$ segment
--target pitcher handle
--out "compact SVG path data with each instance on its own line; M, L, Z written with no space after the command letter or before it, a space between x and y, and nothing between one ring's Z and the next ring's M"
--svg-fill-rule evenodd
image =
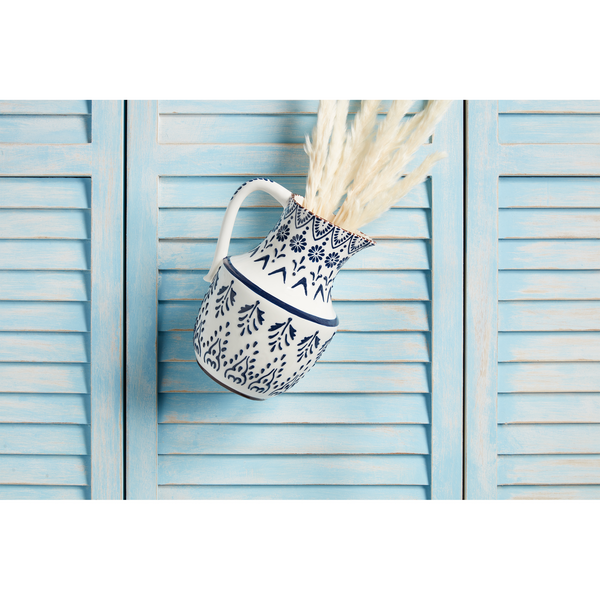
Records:
M251 193L259 190L268 193L284 207L286 206L293 193L277 183L265 178L256 178L248 181L238 188L232 197L230 201L221 226L214 257L212 265L208 273L204 278L205 281L211 283L228 252L235 219L241 204L246 197Z

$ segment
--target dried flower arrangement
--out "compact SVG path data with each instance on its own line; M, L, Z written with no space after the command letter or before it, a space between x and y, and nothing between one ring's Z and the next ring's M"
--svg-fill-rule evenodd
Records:
M426 142L450 105L451 101L429 101L425 108L410 118L405 118L414 101L408 100L394 100L384 120L376 124L381 100L364 100L349 130L346 124L349 106L349 101L320 101L317 122L312 134L312 141L306 136L305 150L310 160L305 197L301 204L312 212L349 231L356 232L366 224L378 218L414 187L425 180L432 166L447 155L443 152L436 152L427 156L421 164L408 174L404 172L419 147Z

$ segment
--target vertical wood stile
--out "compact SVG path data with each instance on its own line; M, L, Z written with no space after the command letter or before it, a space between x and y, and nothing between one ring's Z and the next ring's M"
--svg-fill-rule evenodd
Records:
M434 137L434 151L446 150L449 157L436 165L433 176L432 243L433 280L432 327L432 410L431 499L462 499L462 453L463 401L462 397L463 277L463 102L455 101L450 108L447 115L437 128Z
M124 112L122 101L93 101L92 141L94 152L94 163L92 175L92 290L91 332L92 340L91 387L92 499L123 499L122 363L123 259L123 127Z
M157 280L157 215L158 174L155 169L154 153L157 141L157 101L133 101L128 103L127 228L127 297L126 318L127 352L127 439L126 450L127 472L127 499L151 499L157 497Z
M466 420L465 426L466 446L465 476L466 482L466 498L471 499L494 499L497 493L496 406L495 399L497 395L497 302L498 294L497 273L498 205L497 200L499 148L497 138L498 101L468 101L467 106L468 115L467 132L467 233L466 306L465 374Z

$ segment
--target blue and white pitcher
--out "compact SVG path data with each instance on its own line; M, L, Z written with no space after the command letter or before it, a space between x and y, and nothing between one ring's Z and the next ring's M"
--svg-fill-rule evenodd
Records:
M205 278L211 284L204 298L195 324L193 341L197 362L207 375L228 390L254 400L263 400L289 390L303 377L322 355L337 329L338 321L331 302L332 285L341 267L350 257L365 248L374 245L374 241L361 234L355 234L336 226L302 207L302 198L267 178L257 178L244 183L233 195L223 221L212 266ZM226 257L236 215L243 200L252 192L258 190L267 192L283 206L284 210L278 222L263 241L251 252L232 257Z

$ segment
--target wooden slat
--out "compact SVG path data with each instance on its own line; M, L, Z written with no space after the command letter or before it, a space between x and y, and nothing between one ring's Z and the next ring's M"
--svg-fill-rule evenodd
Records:
M500 175L521 176L600 176L600 144L524 144L502 145L498 146L499 158L496 168L500 171Z
M0 363L0 392L19 393L65 393L86 394L90 392L89 377L89 365L79 364L62 364Z
M429 240L379 240L375 246L354 256L349 264L353 270L364 269L417 269L422 270L430 268ZM159 245L159 268L172 270L189 269L210 269L216 247L216 240L160 240ZM252 239L232 240L227 255L234 256L248 252L255 248L258 244L258 240Z
M86 425L24 424L0 424L0 454L38 455L90 455L90 428Z
M424 500L429 497L427 486L389 485L309 485L295 486L291 485L281 486L266 485L254 486L230 486L226 485L210 486L189 485L169 486L159 486L158 498L166 500L200 500L204 499L219 500L231 499L244 500L257 499L272 500L324 500L328 499L337 500L353 499L358 500L373 500L377 499L400 500ZM3 491L0 487L0 499Z
M49 176L87 176L91 175L92 155L92 144L62 144L64 145L50 144L37 145L27 144L11 144L3 147L3 153L0 165L0 175L15 176L32 176L36 177Z
M26 238L49 239L90 239L90 210L51 209L47 210L29 209L1 209L0 214L0 237L7 239L22 239Z
M159 208L226 208L230 200L237 188L248 180L249 176L209 177L167 177L160 177L159 186ZM431 208L431 182L428 180L413 189L396 203L396 207ZM279 208L279 203L265 192L258 191L251 194L244 202L244 208L261 207ZM292 192L304 196L306 184L306 176L286 177L270 176L278 183Z
M17 423L49 423L90 424L90 396L79 394L11 394L1 393L0 398L0 422Z
M81 332L89 331L90 316L89 303L77 302L20 302L0 301L0 331L48 331Z
M600 113L600 101L596 100L498 100L499 113L590 113L595 114Z
M575 361L600 361L600 333L590 332L581 332L573 333L563 332L559 333L549 332L504 333L500 332L498 338L498 358L500 362L533 362L556 361L562 362Z
M600 453L600 424L507 424L498 426L498 454L516 454L520 455L533 454L589 454Z
M90 253L91 247L89 241L73 240L0 240L0 269L11 270L28 269L35 270L56 269L65 270L90 270Z
M163 114L173 113L194 114L245 114L316 113L319 105L319 100L159 100L158 105L158 113ZM356 113L360 108L360 100L351 100L349 106L349 113ZM425 107L426 101L420 100L415 102L409 111L420 111ZM383 100L378 111L382 112L388 112L391 102Z
M387 392L426 393L430 392L428 368L426 364L417 363L378 364L364 363L356 363L349 365L341 363L317 363L294 388L294 392L326 393L333 392L362 392L366 393ZM211 379L194 363L160 363L158 371L158 392L219 392L224 389Z
M567 208L588 207L597 208L600 204L600 179L596 177L500 177L498 188L499 208L535 208Z
M91 118L86 115L14 115L0 114L0 143L41 144L85 144L91 142Z
M548 393L544 394L498 394L498 423L600 423L600 393L590 394L581 393L573 394L559 394Z
M558 486L548 485L539 486L531 485L526 485L520 486L512 485L510 486L499 486L498 491L498 499L515 500L596 500L600 499L600 485L562 485Z
M600 138L600 119L595 115L573 114L505 114L499 114L498 139L501 144L568 144L597 143Z
M339 301L334 303L334 309L340 320L338 331L426 331L430 330L429 321L428 302L351 302ZM201 305L200 301L191 301L173 302L165 301L158 304L158 331L192 331L197 314ZM0 303L0 324L2 312L2 303Z
M124 175L124 101L99 101L93 100L93 139L96 152L92 180L92 196L94 200L92 228L92 250L93 280L91 310L92 335L91 339L93 360L91 366L92 411L91 430L94 451L91 459L92 481L92 498L97 499L120 499L124 498L123 421L123 395L124 373L122 358L124 339L123 324L124 278L124 197L123 193Z
M600 331L600 301L514 301L514 302L499 302L499 331Z
M0 499L5 500L86 500L90 499L90 488L87 486L76 486L72 485L64 486L38 485L25 486L23 485L0 485Z
M85 209L91 207L91 178L59 177L38 178L34 177L0 177L0 208L51 208L74 209Z
M322 484L339 485L381 484L394 485L429 485L428 458L420 455L366 456L185 456L167 455L159 457L159 485L179 484L244 485L318 485Z
M500 271L498 275L499 293L498 300L595 300L600 299L600 276L596 271Z
M430 273L425 271L386 271L378 272L342 270L336 278L333 289L333 300L430 300ZM209 284L203 280L206 270L197 271L163 271L159 273L158 295L159 301L188 300L196 300L201 301L208 289Z
M90 334L85 333L13 332L0 332L0 362L49 362L82 363L90 362Z
M6 271L0 271L0 300L35 300L58 301L88 301L90 297L90 276L88 272L66 271Z
M7 114L35 114L39 115L44 114L54 115L65 114L91 114L91 101L87 100L2 100L0 103L0 113Z
M551 456L535 455L531 456L523 455L498 456L498 485L529 484L545 485L550 484L600 484L600 455L555 455Z
M175 209L165 208L159 210L159 219L158 234L160 239L217 239L225 213L225 209ZM429 210L417 208L401 208L389 210L384 219L379 219L362 228L366 235L376 238L399 239L426 239L430 238ZM233 238L254 238L262 240L277 223L281 214L281 209L261 208L241 208L237 215L232 235Z
M423 394L346 394L336 393L319 395L287 393L268 402L251 402L233 393L206 393L204 394L158 394L158 423L372 423L403 423L426 424L430 422L429 396Z
M537 241L499 240L499 269L600 269L600 240L543 240Z
M498 368L498 392L513 392L594 392L600 389L600 362L568 362L566 363L499 363Z
M498 214L499 224L499 237L503 239L514 238L532 239L537 238L553 239L572 238L580 239L589 238L600 238L600 209L592 208L570 209L537 208L533 209L527 208L520 209L500 209Z
M360 333L338 332L329 345L327 351L321 358L321 362L430 362L430 347L429 334L423 333L388 332L382 333ZM159 334L158 342L158 360L162 362L179 362L183 361L192 362L196 361L193 345L193 332L167 332ZM0 361L3 355L0 348ZM0 333L0 345L3 340Z
M428 427L421 425L347 425L231 424L161 424L158 428L158 454L229 455L281 455L292 454L315 455L334 454L338 455L353 454L430 454Z
M90 484L90 462L88 457L84 456L5 455L0 455L0 484L43 485L62 485L85 486Z

